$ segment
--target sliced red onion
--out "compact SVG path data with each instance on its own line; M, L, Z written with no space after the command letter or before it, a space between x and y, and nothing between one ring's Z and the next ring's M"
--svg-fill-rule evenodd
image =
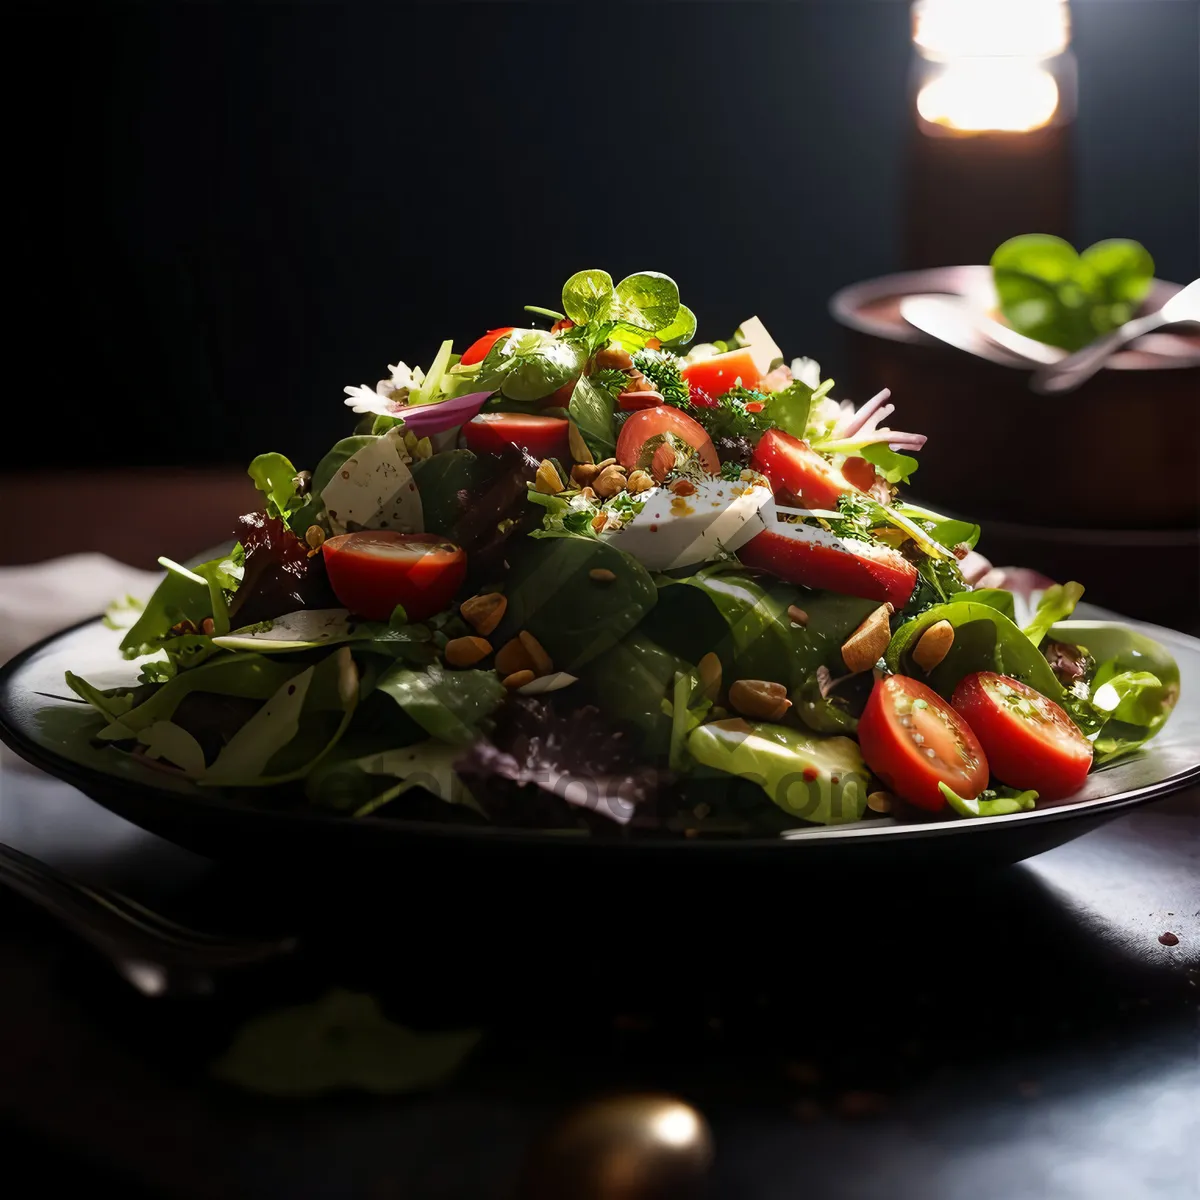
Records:
M849 419L844 425L834 429L833 437L840 440L851 437L864 426L867 421L890 397L890 389L885 388L861 406Z
M425 405L410 406L399 408L394 415L404 422L405 429L418 437L429 436L461 425L477 416L485 402L492 396L493 392L484 391L469 394Z
M885 443L895 450L904 449L921 450L927 441L926 435L902 432L887 429L873 431L865 436L857 437L852 439L856 446ZM836 445L831 448L836 449Z

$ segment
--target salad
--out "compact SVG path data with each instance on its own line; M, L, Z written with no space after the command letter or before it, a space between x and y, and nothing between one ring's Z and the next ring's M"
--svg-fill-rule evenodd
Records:
M695 344L696 321L669 276L645 271L619 281L590 269L566 281L559 311L531 306L525 327L496 327L458 353L447 339L426 371L398 362L379 383L345 388L358 425L308 471L271 452L249 464L262 506L238 518L229 554L191 567L160 559L167 574L149 601L111 609L124 656L141 664L137 687L102 690L69 672L68 685L96 711L94 740L110 753L251 803L369 816L594 832L632 830L690 835L774 834L799 825L990 816L1021 811L1077 793L1090 772L1136 750L1161 728L1178 696L1179 672L1167 651L1141 633L1112 624L1066 621L1084 589L994 568L975 551L979 526L932 511L904 497L926 438L895 427L887 390L858 406L838 399L812 359L787 359L756 316L725 340Z

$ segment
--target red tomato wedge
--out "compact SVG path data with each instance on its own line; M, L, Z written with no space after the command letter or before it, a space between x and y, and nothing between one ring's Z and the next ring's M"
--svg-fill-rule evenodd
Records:
M970 723L986 753L993 773L1000 781L1015 788L1036 790L1042 800L1059 800L1076 792L1083 784L1092 763L1092 746L1061 706L1020 681L994 672L979 672L961 679L952 696L952 706Z
M512 445L517 445L539 460L555 456L564 461L569 455L569 423L566 419L519 412L482 413L462 427L467 447L477 454L501 454Z
M397 605L403 605L410 621L421 621L447 608L463 583L468 562L463 548L434 534L407 534L384 530L347 533L328 538L321 547L330 584L339 602L358 617L387 622Z
M710 397L718 397L739 384L748 389L756 389L762 377L749 350L742 348L700 360L682 367L681 374L690 386L703 391Z
M843 476L854 487L864 492L868 492L880 481L880 477L872 463L860 457L847 457L841 468Z
M963 798L973 799L989 785L989 762L977 737L965 720L928 686L904 676L892 676L877 681L858 725L858 740L865 762L889 790L920 808L939 812L947 803L937 784L942 781Z
M616 445L615 456L620 464L628 469L647 468L655 449L647 444L668 434L675 442L690 446L708 472L716 476L720 471L720 462L710 436L698 422L673 406L663 404L633 412L622 426ZM656 442L655 446L662 446L664 442Z
M836 536L820 528L779 523L774 529L763 530L737 550L737 556L745 565L767 571L791 583L889 603L898 610L908 602L916 583L917 571L913 564L891 548Z
M513 332L513 327L504 327L489 331L470 346L466 350L461 357L459 365L471 365L482 361L490 351L495 343L503 337Z
M776 494L783 503L792 498L802 506L821 509L835 509L839 495L857 490L842 472L803 441L778 429L770 429L762 436L755 449L750 466L769 478Z

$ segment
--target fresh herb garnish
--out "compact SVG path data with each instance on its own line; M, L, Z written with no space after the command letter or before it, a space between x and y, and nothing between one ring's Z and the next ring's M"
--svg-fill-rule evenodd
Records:
M680 371L680 359L669 351L642 349L633 356L633 364L654 386L666 402L674 406L691 410L689 388ZM623 372L617 372L627 387L628 379Z

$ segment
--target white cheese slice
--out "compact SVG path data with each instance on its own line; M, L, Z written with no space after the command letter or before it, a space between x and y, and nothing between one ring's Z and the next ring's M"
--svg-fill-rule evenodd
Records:
M409 533L424 532L421 498L412 475L402 456L402 434L394 429L379 437L347 460L321 494L330 526L335 534L362 529L383 529Z
M618 548L638 559L650 570L664 570L684 567L715 558L720 550L734 551L775 521L770 487L738 481L711 480L699 483L692 495L679 496L664 488L656 488L643 494L646 502L641 512L622 529L602 536Z
M761 320L755 316L742 323L739 329L739 335L754 361L756 367L762 375L768 374L774 365L783 359L782 351L774 341Z

